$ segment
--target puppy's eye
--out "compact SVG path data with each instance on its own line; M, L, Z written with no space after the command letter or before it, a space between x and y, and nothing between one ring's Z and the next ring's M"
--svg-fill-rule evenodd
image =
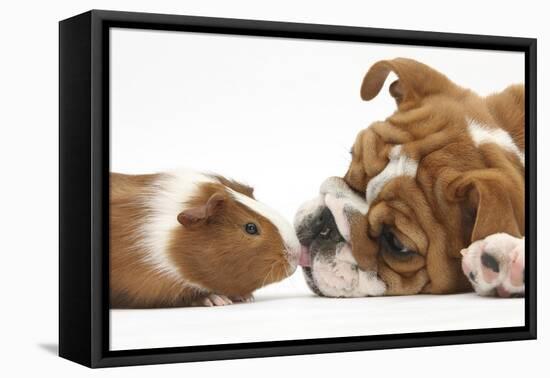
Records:
M248 234L253 235L259 234L258 233L258 229L256 225L257 224L251 223L247 223L245 226L245 230Z
M386 228L382 231L381 240L383 247L388 251L395 255L400 256L406 256L415 252L407 249L395 235L391 231Z

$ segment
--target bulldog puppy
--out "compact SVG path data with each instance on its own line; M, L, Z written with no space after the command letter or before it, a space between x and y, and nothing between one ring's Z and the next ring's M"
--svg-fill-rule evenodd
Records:
M380 91L389 73L394 72L398 78L389 88L390 95L396 100L397 110L384 121L375 122L359 133L351 150L351 163L344 177L344 182L366 200L364 222L351 224L351 254L360 269L380 279L386 286L385 295L397 295L423 293L453 293L471 290L471 282L478 292L500 295L523 292L512 288L521 288L518 271L523 272L523 251L525 189L524 178L524 89L522 85L511 86L499 93L484 98L455 84L442 74L423 64L410 59L398 58L375 63L367 73L361 86L361 97L366 101L372 100ZM484 274L484 266L497 275ZM495 242L506 234L506 242ZM512 286L505 284L507 273ZM461 250L465 255L463 265ZM355 233L358 241L353 243Z

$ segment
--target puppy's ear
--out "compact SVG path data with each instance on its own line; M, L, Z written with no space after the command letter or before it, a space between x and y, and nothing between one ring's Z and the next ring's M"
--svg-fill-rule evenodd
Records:
M498 124L506 130L517 130L522 132L513 133L513 139L517 142L520 149L524 149L524 132L523 132L525 125L525 105L524 86L520 84L507 87L504 91L491 95L486 98L486 102L489 109Z
M189 227L193 225L209 219L222 211L226 201L225 195L220 192L215 192L203 204L196 205L184 210L178 214L177 219L179 223L186 227Z
M503 232L521 238L524 234L524 189L511 184L510 180L505 177L503 173L489 169L467 172L461 176L450 185L456 199L461 200L468 209L475 214L475 220L471 233L470 242L474 242L495 233Z
M368 101L374 98L380 91L389 73L393 72L398 76L398 80L392 83L389 90L392 96L401 110L405 110L412 107L416 106L423 97L433 94L447 92L452 93L460 89L444 75L426 65L411 59L401 58L397 58L392 60L385 60L375 63L368 71L363 80L360 93L363 100Z
M344 176L344 180L348 186L359 192L364 193L369 180L381 172L386 166L388 162L388 151L391 145L382 139L379 133L374 130L379 126L384 126L379 123L375 123L360 132L357 137L352 150L353 151L351 161L348 170Z

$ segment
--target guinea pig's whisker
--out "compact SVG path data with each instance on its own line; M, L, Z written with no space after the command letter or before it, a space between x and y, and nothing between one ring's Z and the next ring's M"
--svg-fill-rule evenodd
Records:
M275 265L275 263L272 263L271 266L270 270L268 272L264 278L261 286L262 288L265 284L265 283L272 272Z
M282 264L285 274L285 277L288 277L290 274L290 264L288 263L284 263L286 264ZM289 258L289 254L287 251L287 255Z

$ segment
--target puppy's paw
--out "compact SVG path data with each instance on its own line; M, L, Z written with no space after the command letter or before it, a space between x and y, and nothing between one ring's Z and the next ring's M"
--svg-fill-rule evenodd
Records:
M199 304L206 307L223 306L229 305L233 303L233 301L228 297L224 295L214 294L209 294L209 295L200 299Z
M501 297L520 296L524 296L524 264L525 248L524 238L517 238L504 233L498 233L489 236L482 240L477 241L473 243L467 248L462 250L462 268L477 293L483 296L497 296Z

